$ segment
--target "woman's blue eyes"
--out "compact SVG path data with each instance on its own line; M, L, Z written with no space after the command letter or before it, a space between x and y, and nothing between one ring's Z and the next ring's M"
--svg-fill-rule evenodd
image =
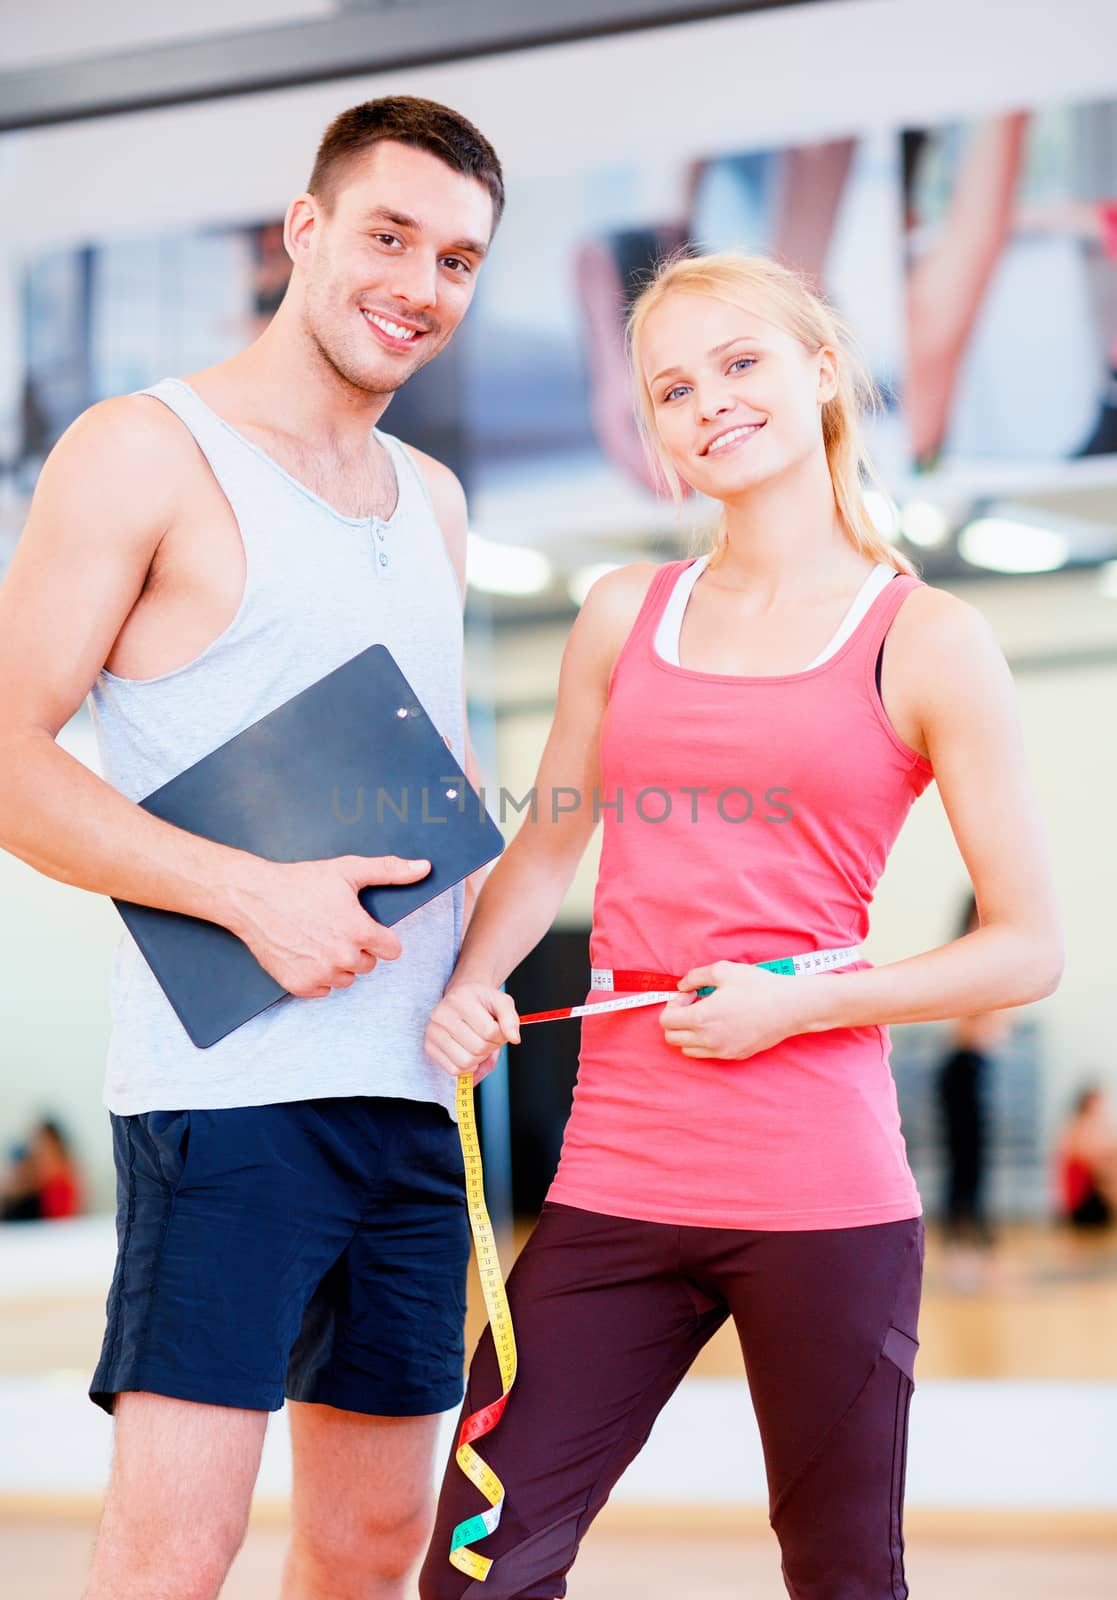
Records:
M731 373L740 368L747 368L755 364L757 358L745 357L740 357L734 359L729 365L727 371ZM687 385L677 385L665 393L663 397L663 403L669 402L677 395L685 391Z

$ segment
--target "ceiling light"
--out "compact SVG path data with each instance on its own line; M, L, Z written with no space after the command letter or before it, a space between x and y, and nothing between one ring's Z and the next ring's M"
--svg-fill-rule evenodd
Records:
M546 555L537 550L488 540L470 532L467 545L467 582L475 589L490 593L513 596L527 596L544 592L552 581L553 568Z
M1020 573L1050 571L1065 566L1070 554L1070 543L1065 535L1050 528L1002 517L984 517L972 521L963 528L958 539L958 551L969 564L1004 573Z
M939 506L926 501L915 500L904 504L900 510L899 522L902 535L911 543L923 548L942 546L949 539L950 523L945 511Z

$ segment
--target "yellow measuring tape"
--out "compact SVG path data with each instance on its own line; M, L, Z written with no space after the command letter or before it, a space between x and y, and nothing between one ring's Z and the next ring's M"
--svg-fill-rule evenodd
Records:
M482 1162L475 1118L472 1075L459 1075L457 1085L457 1115L465 1172L467 1204L483 1295L498 1360L502 1392L497 1400L466 1417L461 1424L455 1458L460 1468L490 1504L487 1510L458 1524L452 1532L449 1560L454 1567L477 1581L485 1581L492 1566L492 1560L470 1548L475 1541L494 1532L499 1525L505 1497L504 1485L474 1448L474 1442L493 1430L503 1413L516 1375L517 1356L514 1333L499 1259L485 1200Z

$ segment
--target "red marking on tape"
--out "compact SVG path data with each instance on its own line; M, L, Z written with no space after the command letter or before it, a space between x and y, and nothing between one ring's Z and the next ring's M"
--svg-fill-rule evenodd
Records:
M496 1401L470 1414L462 1423L458 1443L459 1449L462 1444L471 1443L494 1429L502 1416L508 1397L506 1392Z
M643 992L677 988L680 979L668 974L613 969L613 991L618 993Z

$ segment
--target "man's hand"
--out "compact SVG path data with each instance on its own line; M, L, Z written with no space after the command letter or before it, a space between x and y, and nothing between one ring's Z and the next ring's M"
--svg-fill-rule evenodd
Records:
M505 1042L520 1043L519 1019L513 1000L496 987L474 982L451 984L431 1016L424 1043L426 1054L452 1076L475 1074L478 1078L495 1066L497 1054Z
M257 857L232 894L233 912L226 925L245 943L262 966L293 995L302 998L324 998L334 989L351 987L357 975L371 972L379 960L396 960L403 950L397 935L366 913L356 895L365 886L414 883L429 874L430 862L389 856L373 857L345 856L327 860L289 864L267 862Z

